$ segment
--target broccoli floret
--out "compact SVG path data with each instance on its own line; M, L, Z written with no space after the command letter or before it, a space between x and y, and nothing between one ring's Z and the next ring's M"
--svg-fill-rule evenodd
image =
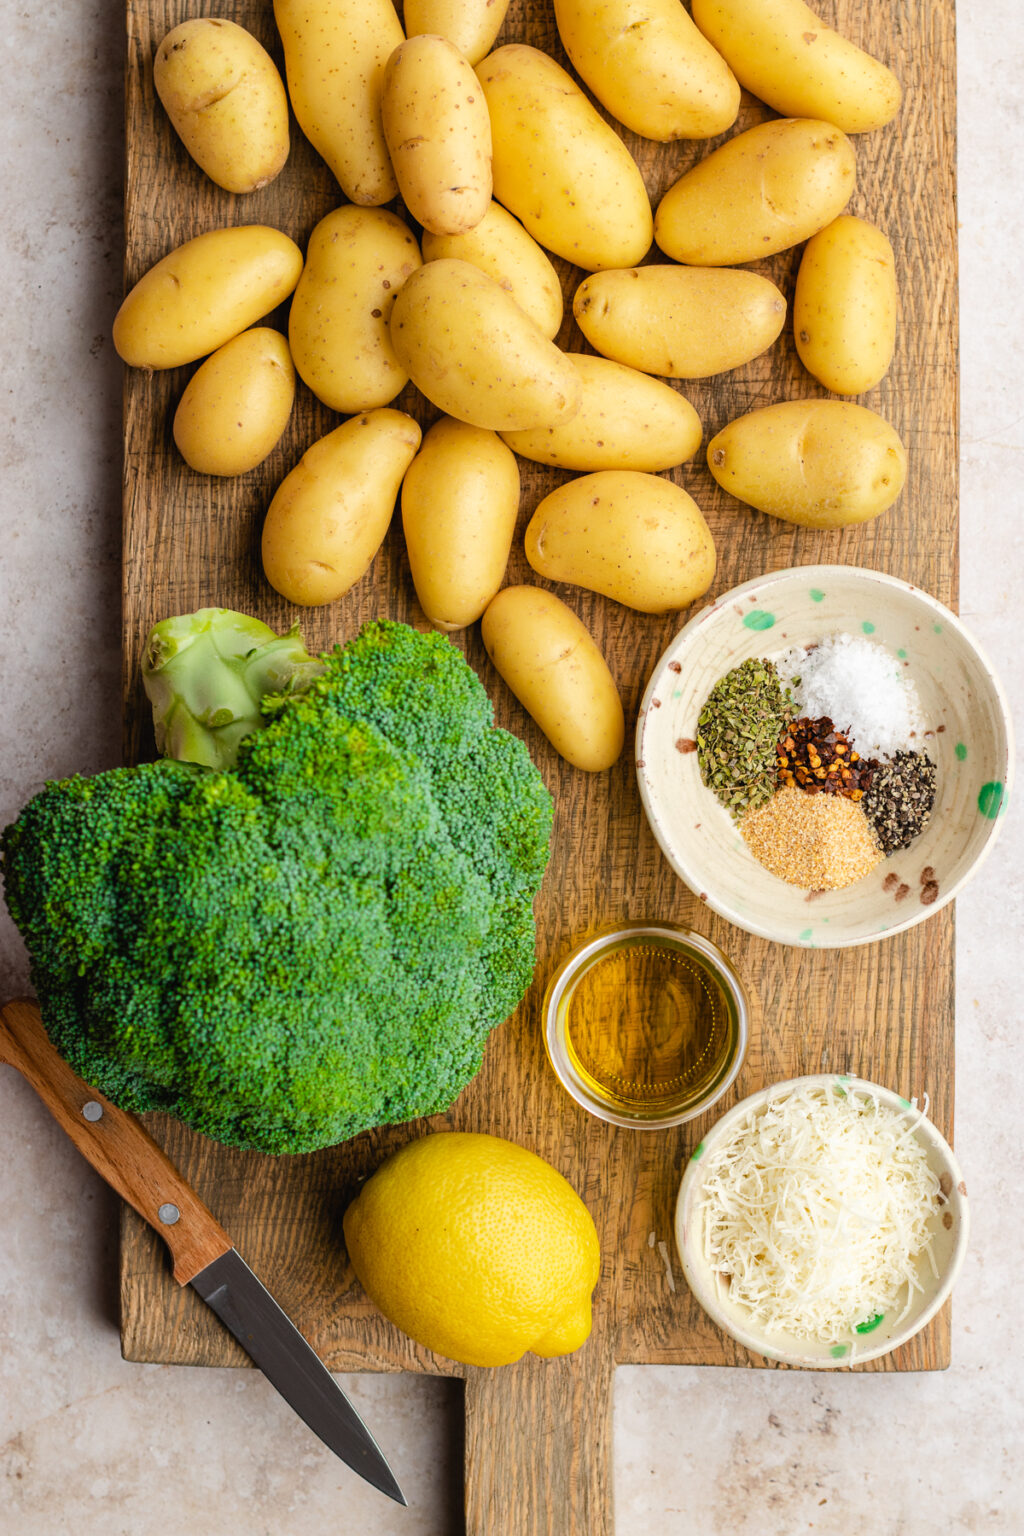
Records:
M234 769L218 770L165 761L49 784L2 838L7 903L27 942L43 1016L52 1038L76 1072L126 1109L164 1111L230 1146L301 1154L346 1139L364 1129L446 1110L479 1068L488 1032L513 1011L531 981L535 958L532 901L545 869L552 812L550 798L521 741L493 725L491 706L475 674L448 640L382 621L324 659L324 671L302 695L266 701L266 724L242 741Z

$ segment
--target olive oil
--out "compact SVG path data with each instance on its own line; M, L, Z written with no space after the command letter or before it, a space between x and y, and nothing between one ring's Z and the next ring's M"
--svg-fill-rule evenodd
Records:
M699 935L656 925L631 925L592 941L568 961L553 981L548 994L548 1045L554 1067L568 1090L596 1114L621 1124L669 1124L692 1117L722 1093L739 1068L746 1037L746 1010L741 988L723 955Z

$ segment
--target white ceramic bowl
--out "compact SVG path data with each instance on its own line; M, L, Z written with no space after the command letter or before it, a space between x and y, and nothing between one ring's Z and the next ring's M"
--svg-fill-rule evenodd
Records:
M655 668L642 701L637 728L637 771L643 804L653 832L671 865L694 893L730 922L759 936L785 944L829 948L864 944L907 929L943 908L977 870L995 840L1008 799L1013 771L1012 731L1006 698L988 660L955 615L932 597L895 578L860 568L818 565L773 572L735 588L693 618L674 639ZM909 849L885 859L864 879L841 890L814 895L777 879L753 858L729 813L701 781L694 741L700 709L718 679L748 658L779 656L789 649L839 632L869 636L906 661L929 727L919 744L938 765L936 802L929 825Z
M675 1234L684 1274L693 1294L711 1318L743 1346L768 1359L788 1365L818 1368L844 1367L874 1359L907 1342L928 1323L946 1301L961 1270L966 1251L969 1227L968 1202L962 1174L951 1148L933 1124L896 1093L854 1077L822 1073L777 1084L743 1100L717 1122L690 1156L680 1188L675 1215ZM905 1298L905 1292L893 1312L868 1332L831 1345L781 1332L768 1333L751 1323L749 1311L730 1300L727 1284L709 1268L701 1251L695 1214L702 1197L707 1155L732 1136L740 1123L767 1101L805 1087L827 1087L836 1084L849 1093L870 1092L883 1104L904 1114L927 1154L928 1163L939 1179L945 1202L928 1221L933 1234L932 1251L938 1273L936 1278L926 1256L920 1261L919 1274L923 1289L902 1321L897 1323Z

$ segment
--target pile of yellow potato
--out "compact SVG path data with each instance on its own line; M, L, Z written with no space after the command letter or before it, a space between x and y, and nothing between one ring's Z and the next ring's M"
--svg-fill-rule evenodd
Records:
M671 186L654 211L633 157L572 76L547 54L521 43L491 50L505 15L501 0L405 0L405 34L391 0L274 0L286 65L287 91L270 56L244 27L212 17L183 22L161 42L154 61L154 87L190 155L220 187L245 194L276 177L289 155L288 105L349 199L317 224L305 256L285 233L259 224L211 230L164 256L129 293L114 323L114 344L126 363L154 370L203 361L179 400L173 436L188 465L204 475L243 475L270 454L291 416L296 373L323 403L349 419L310 447L273 496L263 530L262 559L269 584L297 605L331 603L364 575L384 539L398 494L416 594L432 624L453 631L482 618L484 643L498 670L566 759L595 772L617 759L624 740L623 706L604 659L580 620L547 589L502 586L520 507L517 456L582 473L539 502L526 529L526 558L540 577L584 587L645 613L685 608L712 584L716 550L699 506L660 474L693 456L703 436L694 407L665 379L702 379L739 367L770 349L786 323L786 300L774 283L742 266L806 241L794 299L795 342L806 369L834 395L859 396L883 378L894 355L896 292L892 247L880 229L844 213L857 181L851 134L879 128L897 113L901 87L886 67L822 24L801 0L692 0L692 19L679 0L553 0L559 36L578 75L609 114L634 132L659 141L717 137L736 121L742 85L784 116L730 138ZM833 528L875 517L897 498L906 474L904 446L883 418L848 398L770 404L734 420L708 444L708 465L720 485L755 508L802 525ZM561 351L562 293L549 251L584 269L572 314L597 356ZM424 436L410 415L388 407L409 381L445 415ZM258 322L291 295L288 339ZM380 206L399 197L422 231L421 243L403 217ZM667 260L643 265L654 241Z

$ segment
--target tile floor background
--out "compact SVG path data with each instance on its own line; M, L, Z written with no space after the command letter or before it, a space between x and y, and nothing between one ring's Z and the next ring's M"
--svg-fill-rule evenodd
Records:
M1019 998L1024 824L1013 814L981 881L959 901L957 1150L972 1190L972 1247L954 1306L953 1368L946 1374L886 1378L649 1368L621 1369L616 1386L615 1467L618 1536L789 1536L804 1530L832 1536L1020 1535L1024 1530L1024 1406L1020 1366L1024 1329L1014 1296L1022 1269ZM333 1526L386 1536L447 1536L458 1529L457 1388L418 1378L349 1377L345 1383L381 1435L414 1502L408 1513L383 1502L317 1445L258 1375L122 1363L115 1326L116 1205L15 1074L0 1070L0 1529L4 1536L188 1536L244 1528L254 1536L311 1536ZM110 348L109 323L120 297L121 53L118 8L82 0L45 10L0 0L5 66L0 289L4 326L0 600L0 820L7 821L46 778L113 765L119 750L119 365ZM962 612L997 663L1021 717L1024 677L1021 655L1024 429L1019 377L1024 351L1016 299L1024 236L1024 184L1016 137L1024 121L1024 14L1017 0L959 7L962 324ZM26 983L21 944L6 918L0 919L0 976L5 996Z

